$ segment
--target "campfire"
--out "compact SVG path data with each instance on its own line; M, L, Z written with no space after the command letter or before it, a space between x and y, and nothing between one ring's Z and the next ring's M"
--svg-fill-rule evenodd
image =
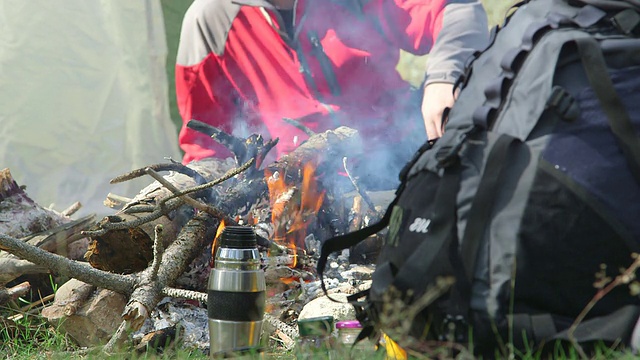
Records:
M252 226L256 233L267 285L267 309L264 335L269 337L272 346L291 349L297 336L296 320L303 315L312 316L327 309L326 305L313 308L313 302L324 298L315 269L322 241L335 235L358 229L376 220L390 199L387 192L376 203L348 167L348 157L360 157L357 132L348 128L341 128L312 136L292 153L265 167L264 159L275 143L254 135L247 139L235 138L205 124L192 121L190 126L211 136L233 150L236 159L207 159L184 166L176 163L159 164L136 170L112 180L118 182L146 175L157 180L144 189L133 199L126 199L110 194L106 203L116 211L81 232L90 240L84 257L91 267L74 268L81 262L56 258L43 265L95 287L109 289L123 295L129 301L124 308L124 320L108 344L113 346L126 340L125 330L135 330L134 339L141 341L159 332L166 335L179 326L184 345L206 349L208 344L206 301L207 283L219 237L226 225ZM367 286L380 242L373 238L363 246L332 257L325 275L325 285L333 293L351 294ZM0 236L0 248L37 264L42 254L30 248L25 250L9 236ZM52 319L73 316L67 309L70 299L57 299L49 308L48 317ZM90 300L88 296L80 300L74 299L77 309ZM350 304L337 304L341 312L350 311ZM164 288L148 287L154 281ZM169 171L164 177L158 173Z

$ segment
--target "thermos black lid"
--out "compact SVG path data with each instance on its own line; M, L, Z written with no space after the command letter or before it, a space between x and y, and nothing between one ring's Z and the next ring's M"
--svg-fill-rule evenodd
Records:
M254 231L251 227L239 226L226 226L223 231L220 238L220 246L230 248L241 248L239 249L253 248L257 247L256 235Z

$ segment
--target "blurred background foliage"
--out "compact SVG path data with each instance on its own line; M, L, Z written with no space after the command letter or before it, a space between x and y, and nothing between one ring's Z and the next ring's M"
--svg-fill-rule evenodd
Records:
M174 69L181 24L185 12L193 0L161 0L163 8L168 49L167 66L167 76L169 84L169 101L171 117L179 131L182 123L177 107L175 92L175 74ZM423 79L425 64L428 60L428 56L415 56L401 51L401 55L397 69L405 80L417 87ZM518 0L482 0L488 15L490 27L501 24L507 11Z

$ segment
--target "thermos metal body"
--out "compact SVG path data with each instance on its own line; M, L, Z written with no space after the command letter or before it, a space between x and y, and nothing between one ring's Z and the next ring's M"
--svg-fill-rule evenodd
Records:
M221 243L215 255L215 265L210 274L208 285L208 308L210 343L210 353L212 357L222 353L249 351L259 348L264 314L266 285L264 271L260 269L260 259L258 250L255 244L255 235L250 228L238 227L225 228L221 238ZM227 241L229 237L237 237L238 233L242 241ZM253 242L242 240L250 236L247 231L251 231Z

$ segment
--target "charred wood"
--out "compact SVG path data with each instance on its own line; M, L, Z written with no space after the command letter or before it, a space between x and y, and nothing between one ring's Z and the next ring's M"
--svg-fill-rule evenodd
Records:
M284 117L286 118L281 119L288 124L293 126L302 131L308 136L310 137L316 134L313 130L303 124L300 119L296 119L288 118Z
M260 135L254 134L245 139L236 137L208 124L195 120L190 120L186 126L209 136L227 148L233 153L238 164L243 164L251 159L255 159L256 167L248 171L247 176L253 176L253 169L258 170L261 166L263 161L268 153L277 144L278 139L265 142L264 138Z
M165 348L173 343L177 335L177 330L175 325L154 331L143 336L138 344L135 348L139 353L145 353L151 349L161 352Z

